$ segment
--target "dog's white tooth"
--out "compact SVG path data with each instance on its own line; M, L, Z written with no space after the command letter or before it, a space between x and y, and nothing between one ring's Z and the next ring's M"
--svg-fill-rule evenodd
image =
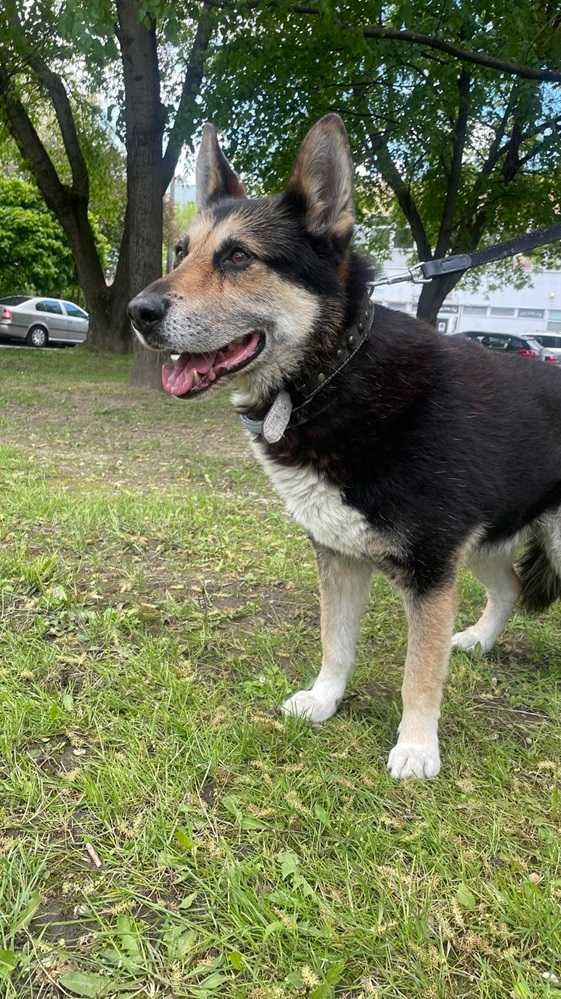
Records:
M198 371L194 369L193 374L193 386L197 386L201 380L201 376L200 376Z

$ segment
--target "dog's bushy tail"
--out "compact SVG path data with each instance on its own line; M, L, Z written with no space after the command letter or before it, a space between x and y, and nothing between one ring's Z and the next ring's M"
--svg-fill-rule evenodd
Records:
M522 609L531 613L536 613L544 610L557 599L561 598L561 577L548 552L543 531L536 530L529 539L516 567L521 582L520 605Z

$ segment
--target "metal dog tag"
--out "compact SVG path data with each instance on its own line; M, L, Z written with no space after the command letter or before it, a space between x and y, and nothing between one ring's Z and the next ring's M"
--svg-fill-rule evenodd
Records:
M274 444L281 440L289 423L292 411L292 401L288 392L283 390L278 393L263 422L262 434L266 442L270 444Z

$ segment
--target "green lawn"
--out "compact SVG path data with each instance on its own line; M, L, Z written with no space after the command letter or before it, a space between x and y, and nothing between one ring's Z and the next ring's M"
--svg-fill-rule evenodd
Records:
M249 455L226 395L191 405L127 387L128 361L90 357L81 351L0 351L0 690L0 994L8 999L53 999L60 996L272 997L480 997L561 997L560 738L561 612L556 608L539 621L515 617L495 654L477 661L454 653L442 720L443 771L437 781L395 783L384 770L397 726L405 631L399 599L381 577L374 585L352 687L337 717L319 729L277 714L277 705L288 693L311 680L319 661L318 608L314 563L307 541L285 515ZM466 575L462 583L461 622L470 623L481 603L481 591Z

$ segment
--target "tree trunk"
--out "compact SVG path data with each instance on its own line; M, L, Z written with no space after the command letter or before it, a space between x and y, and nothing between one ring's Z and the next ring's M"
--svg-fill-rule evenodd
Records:
M32 122L4 68L0 65L0 97L8 127L23 159L32 173L47 206L53 213L64 230L73 254L79 281L90 317L89 345L95 349L109 345L109 298L104 276L88 214L89 195L87 177L82 176L79 167L84 165L79 154L80 164L72 163L73 172L80 180L79 185L71 187L63 185ZM63 91L62 81L58 81Z
M424 284L419 298L416 317L423 320L436 327L438 313L447 296L457 284L463 275L463 272L460 273L448 274Z
M163 215L162 184L163 131L164 117L160 94L160 82L155 24L148 16L140 20L137 0L117 0L118 23L117 34L122 56L125 92L127 165L127 223L125 231L128 279L128 293L131 298L162 274ZM146 385L148 362L140 361L140 354L135 350L132 378L133 384Z
M114 321L113 296L113 288L107 287L89 218L87 203L82 199L73 199L68 211L62 212L59 217L71 245L81 288L84 294L86 307L90 318L88 338L88 349L95 351L109 351L119 353L125 353L130 350L130 335L124 330L123 323Z
M161 379L161 372L162 364L169 359L169 353L164 351L155 352L144 348L135 336L133 339L133 370L131 376L131 383L137 387L148 388L158 390L162 390Z

